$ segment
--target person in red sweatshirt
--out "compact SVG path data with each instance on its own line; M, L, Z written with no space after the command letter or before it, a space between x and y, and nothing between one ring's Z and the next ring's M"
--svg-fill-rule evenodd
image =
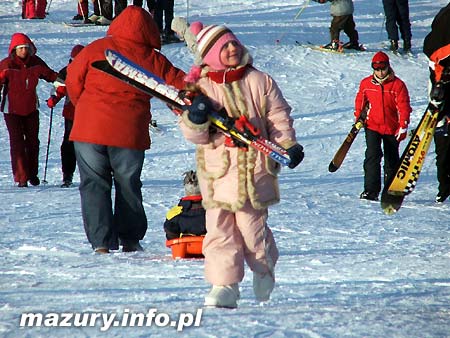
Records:
M114 49L140 66L152 72L169 84L183 90L185 73L176 67L160 52L161 42L157 25L147 11L136 6L128 6L110 25L106 36L90 43L73 60L67 68L66 86L68 95L75 107L74 123L69 140L74 141L75 151L80 177L80 191L83 220L87 237L95 252L104 254L118 248L113 241L116 232L122 246L122 251L126 252L143 250L139 242L145 235L148 226L142 199L142 187L141 176L145 155L145 150L150 148L149 126L151 119L150 96L137 89L94 68L92 62L105 59L105 49ZM113 204L112 193L115 197Z
M74 106L67 95L65 84L65 80L67 73L67 66L59 71L58 81L55 82L56 89L56 93L46 100L47 106L52 109L61 99L65 97L65 100L62 114L64 118L64 132L63 141L60 148L62 165L63 181L62 188L66 188L72 186L73 175L76 167L76 160L74 146L73 142L69 140L69 136L72 129L73 124L75 107ZM72 61L85 46L77 44L72 49L69 65Z
M390 64L389 57L383 52L379 51L373 57L371 65L373 70L372 74L361 81L355 100L355 115L357 120L365 106L369 104L365 126L366 148L364 164L364 191L360 194L360 199L377 200L381 188L381 160L384 155L384 174L385 182L395 172L399 157L399 143L406 138L408 126L412 109L410 105L410 97L405 83L396 76ZM383 151L381 146L383 142Z
M8 57L0 61L0 111L4 113L4 119L9 133L12 170L15 182L17 182L19 187L26 187L28 181L33 185L40 185L38 174L39 142L38 136L39 132L39 102L36 91L39 79L43 79L48 82L54 82L58 75L40 58L36 54L37 49L29 37L22 33L14 33L12 37L8 52Z

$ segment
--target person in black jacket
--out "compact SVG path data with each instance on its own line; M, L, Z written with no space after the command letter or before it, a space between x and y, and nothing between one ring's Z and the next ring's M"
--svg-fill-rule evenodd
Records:
M198 236L206 234L205 217L205 210L202 205L202 198L198 184L196 172L191 170L183 174L184 178L185 196L180 199L179 203L167 212L166 219L164 223L164 229L168 240L188 235Z
M442 108L438 117L438 121L434 136L436 157L437 177L439 184L436 202L441 203L445 201L450 194L450 139L449 132L450 110L450 32L449 28L450 18L450 3L441 9L435 17L431 25L432 31L425 37L423 50L430 60L430 102L435 105Z
M396 53L398 49L399 31L402 39L403 39L403 52L406 53L411 51L411 26L409 16L409 7L408 0L383 0L383 6L385 14L386 20L385 28L388 34L388 38L390 41L390 49Z

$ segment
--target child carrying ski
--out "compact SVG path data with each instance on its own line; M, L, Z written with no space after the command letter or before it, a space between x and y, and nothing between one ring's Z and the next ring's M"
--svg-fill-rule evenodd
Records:
M297 143L289 106L276 83L269 75L254 68L250 54L228 27L213 25L204 27L197 25L194 32L197 36L197 51L203 62L201 66L194 66L186 79L191 82L192 90L199 92L180 119L180 126L186 139L197 145L196 157L198 178L206 212L206 235L202 245L205 258L205 278L212 286L204 301L205 306L235 308L240 295L239 284L243 279L245 261L253 272L253 290L258 301L268 301L275 284L275 267L278 257L278 250L272 233L267 223L268 207L280 201L277 176L280 170L279 165L256 150L236 143L232 139L210 129L209 112L224 109L224 113L236 119L247 118L253 126L258 128L262 136L286 148L291 159L290 168L294 168L304 159L303 147Z

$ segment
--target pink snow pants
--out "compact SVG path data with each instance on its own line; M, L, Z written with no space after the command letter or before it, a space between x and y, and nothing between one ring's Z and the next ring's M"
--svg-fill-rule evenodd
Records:
M269 272L273 274L275 264L278 259L278 252L273 235L266 222L268 215L267 209L257 210L252 207L248 200L241 210L233 212L218 208L206 210L206 223L207 233L203 242L203 251L205 258L205 277L212 285L227 285L241 282L244 276L244 262L246 262L252 271L263 273Z

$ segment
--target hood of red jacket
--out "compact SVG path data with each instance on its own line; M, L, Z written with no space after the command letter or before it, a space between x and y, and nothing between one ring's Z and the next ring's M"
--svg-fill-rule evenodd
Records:
M161 42L159 30L157 25L150 14L145 10L137 6L130 5L122 11L122 13L113 20L106 34L114 38L130 40L136 43L149 46L155 49L161 50Z
M13 52L16 47L20 45L28 45L30 50L30 56L36 54L37 50L34 44L31 40L26 34L22 33L14 33L12 36L8 52L9 56Z

